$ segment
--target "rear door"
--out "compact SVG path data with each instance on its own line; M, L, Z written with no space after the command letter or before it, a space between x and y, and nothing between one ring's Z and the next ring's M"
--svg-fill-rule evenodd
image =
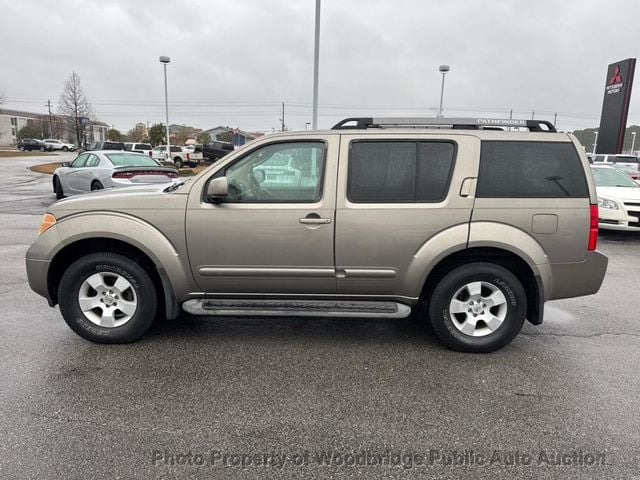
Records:
M479 141L475 136L459 134L446 135L417 133L413 136L388 134L382 135L342 135L336 218L336 264L338 292L343 294L404 296L417 297L422 287L424 267L431 250L425 247L435 236L446 230L463 249L466 244L474 199L469 195L477 167L479 152Z

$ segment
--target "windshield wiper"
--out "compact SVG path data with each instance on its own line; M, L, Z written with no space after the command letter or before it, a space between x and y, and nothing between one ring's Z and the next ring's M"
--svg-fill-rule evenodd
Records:
M167 187L162 191L165 193L169 193L174 191L178 188L186 183L186 181L182 181L173 184Z

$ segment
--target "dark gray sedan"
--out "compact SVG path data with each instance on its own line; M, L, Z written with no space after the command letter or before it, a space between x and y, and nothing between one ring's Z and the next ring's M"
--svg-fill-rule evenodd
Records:
M53 189L58 199L68 196L108 188L115 188L139 185L165 183L173 182L178 180L178 174L175 168L162 166L155 160L149 156L142 154L120 151L91 151L79 155L76 159L69 163L65 163L53 172Z

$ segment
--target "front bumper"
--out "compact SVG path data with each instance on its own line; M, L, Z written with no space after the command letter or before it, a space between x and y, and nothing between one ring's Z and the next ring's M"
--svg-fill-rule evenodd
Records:
M612 230L635 231L640 231L640 219L637 212L628 212L625 205L621 203L622 210L599 208L598 220L599 222L599 228Z

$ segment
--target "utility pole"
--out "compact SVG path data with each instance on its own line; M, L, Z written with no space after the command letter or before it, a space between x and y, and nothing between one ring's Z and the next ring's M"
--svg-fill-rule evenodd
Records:
M535 110L533 110L532 113L531 119L534 120L535 114Z
M557 113L554 113L554 119L553 123L555 127L557 123Z
M284 132L285 130L285 104L286 103L282 102L282 117L280 118L281 122L281 131Z
M53 138L52 121L51 102L50 98L47 103L49 120L49 136Z
M312 127L313 131L317 129L318 113L318 87L319 65L319 53L320 31L320 20L321 0L316 0L315 11L315 31L314 54L314 66L313 89Z
M513 109L510 109L510 112L509 119L512 119L513 117Z

